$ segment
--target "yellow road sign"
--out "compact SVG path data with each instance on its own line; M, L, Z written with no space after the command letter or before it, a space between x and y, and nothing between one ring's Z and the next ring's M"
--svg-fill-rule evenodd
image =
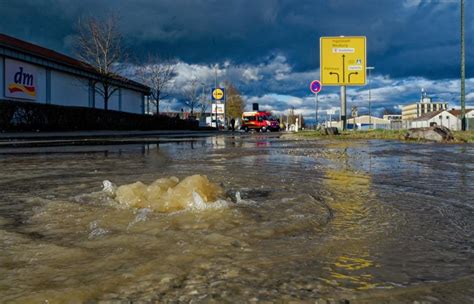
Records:
M213 90L212 95L214 100L222 100L224 96L224 92L221 88L217 88Z
M342 37L320 37L320 80L323 85L332 86L349 86L366 85L366 37Z

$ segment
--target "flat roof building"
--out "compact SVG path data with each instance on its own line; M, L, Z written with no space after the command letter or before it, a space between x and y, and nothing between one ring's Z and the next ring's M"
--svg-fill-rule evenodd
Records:
M415 103L402 107L402 121L409 121L417 118L427 113L442 110L446 110L448 107L448 103L444 102L432 102L432 98L427 96L427 92L422 89L422 94L419 102Z
M104 98L96 90L94 84L100 80L100 76L92 66L73 58L43 47L2 34L0 34L0 100L6 100L25 101L66 106L75 106L104 109ZM145 99L150 91L149 87L126 78L118 76L114 76L110 79L113 86L119 89L110 97L108 108L112 110L141 114L145 114Z

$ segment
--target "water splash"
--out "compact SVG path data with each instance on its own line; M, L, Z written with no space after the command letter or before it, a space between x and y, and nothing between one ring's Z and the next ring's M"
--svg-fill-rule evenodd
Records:
M130 222L127 228L127 230L128 230L136 224L140 222L144 222L147 220L148 216L149 213L153 211L152 210L148 208L142 208L144 209L139 209L135 218L132 222Z
M173 212L183 210L202 210L210 208L217 208L224 207L227 203L223 199L224 192L221 187L209 181L207 177L203 175L194 175L184 178L181 182L177 177L161 178L148 185L139 181L131 184L128 184L117 187L109 181L104 181L103 186L103 191L121 205L136 208L147 208L155 211L164 212Z

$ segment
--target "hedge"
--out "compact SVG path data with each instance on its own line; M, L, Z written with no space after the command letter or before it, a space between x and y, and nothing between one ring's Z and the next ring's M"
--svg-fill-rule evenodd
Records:
M0 100L0 131L74 131L97 130L191 130L198 129L199 123L194 120L183 120L176 117L171 117L163 115L146 115L99 109L80 107L70 107L29 102L22 102L7 100Z

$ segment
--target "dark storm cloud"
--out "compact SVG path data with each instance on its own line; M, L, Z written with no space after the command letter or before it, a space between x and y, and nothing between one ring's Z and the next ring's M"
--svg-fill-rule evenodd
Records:
M294 69L300 71L317 69L319 60L318 45L320 36L339 35L366 35L368 39L368 63L377 67L378 73L388 74L393 77L420 76L432 78L457 77L459 57L459 1L427 0L333 0L329 1L291 0L240 0L236 1L196 0L142 0L128 1L106 0L99 1L87 0L78 1L66 0L0 0L1 32L35 42L71 54L70 43L73 32L73 25L80 16L116 13L121 17L121 26L130 48L140 58L149 53L159 53L175 56L186 62L195 63L206 63L230 61L234 64L258 64L273 60L272 56L283 55ZM471 3L466 3L468 72L473 69L472 56L474 25L474 9Z
M309 81L319 78L319 36L366 35L368 45L368 65L375 66L372 81L372 112L381 114L384 109L400 109L401 105L414 102L419 98L421 88L427 90L435 99L449 102L450 107L459 105L459 85L460 39L459 0L231 0L227 1L207 0L19 0L0 0L0 32L17 37L72 55L71 43L78 18L92 15L98 17L114 14L120 17L120 26L132 55L139 59L146 58L150 52L178 58L176 66L177 76L170 87L170 99L163 101L165 109L181 109L184 103L183 91L193 79L211 86L214 82L214 64L219 63L218 72L219 80L229 79L247 99L249 105L253 102L260 102L262 106L277 113L283 113L292 107L307 117L314 115L314 98L308 89ZM468 107L474 104L473 84L474 8L472 1L466 1L466 98ZM358 105L361 114L367 112L368 85L348 89L348 105ZM325 87L320 95L320 110L339 109L339 87Z

